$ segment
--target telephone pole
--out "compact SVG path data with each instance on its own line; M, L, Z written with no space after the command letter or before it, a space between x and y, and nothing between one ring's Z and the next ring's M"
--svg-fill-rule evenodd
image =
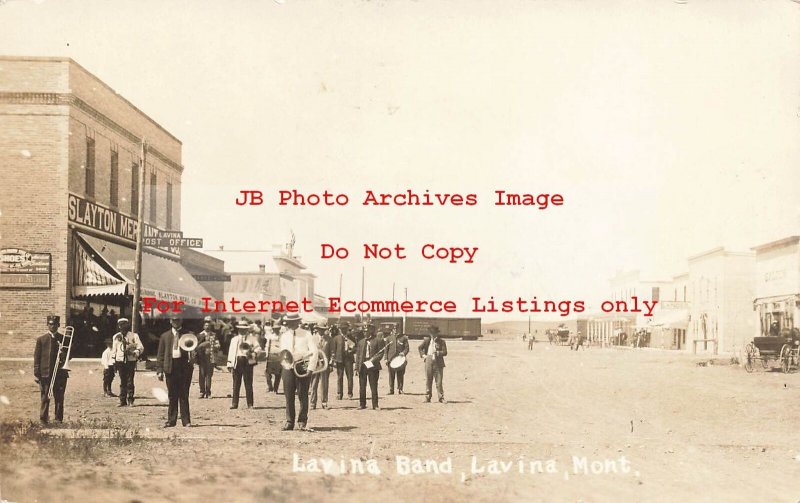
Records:
M146 141L143 137L141 145L138 186L137 238L136 245L134 275L134 287L133 300L131 312L131 328L133 333L139 333L140 325L138 316L141 293L142 257L144 226L143 220L144 216L144 185L146 166L146 154L147 148Z

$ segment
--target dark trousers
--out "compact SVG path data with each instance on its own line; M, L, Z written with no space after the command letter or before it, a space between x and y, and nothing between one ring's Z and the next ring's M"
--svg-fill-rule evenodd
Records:
M371 390L371 399L373 408L378 407L378 382L380 371L378 368L368 369L362 365L359 374L359 396L360 406L365 407L366 405L366 396L367 382Z
M115 367L120 378L120 394L119 392L120 403L132 405L134 400L134 394L135 390L134 381L136 370L136 361L131 362L116 362Z
M279 386L281 380L282 368L276 366L279 364L275 364L268 362L265 369L265 374L267 385L267 392L278 392Z
M59 370L55 382L52 399L55 403L55 419L59 422L63 422L64 403L64 399L67 382L67 371ZM49 410L50 400L47 399L51 381L51 376L44 376L40 378L40 391L41 395L40 412L40 420L44 423L49 423Z
M173 368L171 373L166 375L166 380L169 400L168 421L169 425L175 425L177 421L178 409L180 408L181 421L184 426L191 423L189 404L189 391L194 367L185 360L173 360Z
M432 356L426 359L425 367L426 377L426 398L429 399L432 397L432 385L435 378L439 400L444 398L443 385L443 367L434 364Z
M286 422L290 425L295 425L295 395L298 396L300 403L300 411L296 421L302 424L306 424L308 420L309 400L308 394L311 376L307 376L303 378L298 378L292 370L283 369L282 373L282 377L284 385L284 392L286 404Z
M329 380L330 374L327 370L319 373L312 374L311 383L311 403L312 407L316 407L318 394L318 389L321 382L322 385L322 404L328 404Z
M406 364L401 367L396 369L389 367L389 384L390 392L393 392L395 387L395 378L397 381L397 387L399 391L403 391L404 380L404 376L406 368Z
M103 375L103 390L105 394L112 394L112 385L115 374L115 366L111 366L104 368Z
M337 398L341 399L343 396L343 383L344 377L346 374L347 380L348 397L353 395L353 384L354 362L346 359L344 362L337 363Z
M211 396L211 384L214 371L214 365L213 361L203 361L198 361L199 375L199 386L201 395L206 396Z
M239 398L242 381L244 380L244 384L246 396L246 400L248 407L252 407L254 403L253 382L253 366L246 362L246 358L244 362L237 362L236 368L232 369L233 386L232 395L232 407L238 407Z

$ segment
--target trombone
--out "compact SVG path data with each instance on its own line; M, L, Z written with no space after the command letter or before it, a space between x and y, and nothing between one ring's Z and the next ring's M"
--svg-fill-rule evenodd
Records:
M52 370L51 382L48 391L47 400L49 401L53 395L54 391L54 387L59 368L59 364L61 359L61 355L65 345L67 349L64 365L61 368L61 370L70 371L69 364L69 357L71 350L74 332L74 327L68 325L65 329L64 337L59 343L59 348L54 367Z

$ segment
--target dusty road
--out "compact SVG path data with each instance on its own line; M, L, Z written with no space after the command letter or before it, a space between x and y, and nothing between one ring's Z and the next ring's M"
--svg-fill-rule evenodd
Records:
M137 374L137 407L118 409L115 399L101 397L101 374L95 364L74 363L66 399L66 426L43 438L40 432L19 433L8 426L36 418L38 395L28 363L0 362L0 392L11 403L0 406L4 431L0 448L0 496L9 501L188 501L203 498L210 501L285 501L329 496L356 501L646 501L800 501L800 436L797 431L800 414L800 373L759 372L747 375L740 366L696 366L698 359L667 352L599 349L577 352L540 343L529 353L520 341L450 343L445 378L447 404L423 403L424 382L421 361L412 359L407 374L406 395L385 396L389 379L384 369L380 380L382 411L356 410L357 401L331 401L332 409L311 411L310 424L317 432L282 432L283 395L266 395L262 364L256 370L256 409L229 411L230 374L215 373L212 400L199 400L196 382L192 387L191 404L194 427L162 430L167 407L152 397L151 388L161 386L152 373ZM434 460L440 473L402 474L406 459ZM326 458L328 473L301 471L322 464L318 458ZM351 473L351 462L365 467L366 473Z

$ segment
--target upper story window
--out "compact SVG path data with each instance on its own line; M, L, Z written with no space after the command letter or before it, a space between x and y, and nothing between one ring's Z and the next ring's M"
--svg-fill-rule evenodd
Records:
M95 140L92 138L87 138L86 145L85 176L85 196L92 199L95 195Z
M119 201L119 172L118 153L114 151L111 152L110 167L110 204L112 208L117 208Z

